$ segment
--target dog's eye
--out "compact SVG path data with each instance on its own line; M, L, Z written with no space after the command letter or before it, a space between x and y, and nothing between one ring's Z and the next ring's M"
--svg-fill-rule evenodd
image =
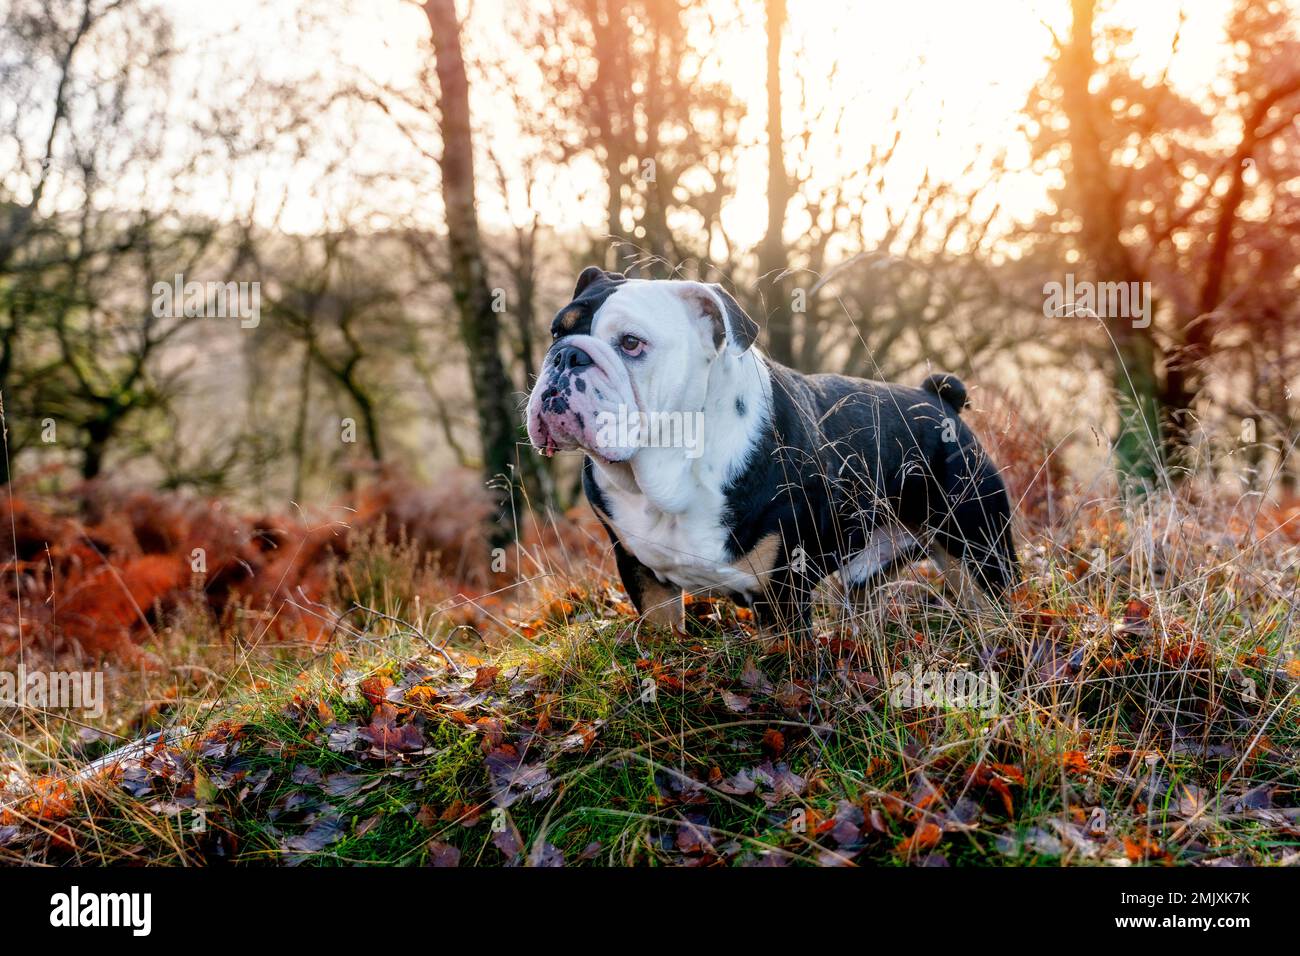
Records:
M644 346L644 342L637 336L630 334L624 334L619 341L620 348L628 355L636 355L640 354Z

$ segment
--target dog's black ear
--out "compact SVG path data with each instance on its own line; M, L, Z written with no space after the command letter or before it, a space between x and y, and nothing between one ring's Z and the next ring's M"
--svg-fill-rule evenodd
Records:
M729 351L734 355L740 355L748 351L757 339L760 329L758 325L723 287L716 283L708 283L705 288L718 300L714 311L706 308L706 312L714 319L718 334L718 345L724 337Z
M619 274L606 271L596 266L589 266L583 270L578 279L572 300L558 312L551 326L552 336L557 339L570 334L589 334L594 315L608 297L626 281L625 277Z
M610 275L601 268L593 265L587 267L583 270L578 278L577 283L572 298L576 298L589 286L594 282Z

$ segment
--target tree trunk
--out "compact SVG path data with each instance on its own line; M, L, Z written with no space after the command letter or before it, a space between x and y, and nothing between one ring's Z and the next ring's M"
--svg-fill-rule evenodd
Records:
M518 338L518 360L525 382L538 366L535 354L534 331L536 304L535 234L520 241L516 289L516 326ZM526 501L536 505L548 500L553 489L549 466L553 460L538 455L525 453L520 459L518 481Z
M336 378L352 400L362 420L362 425L370 455L376 464L383 464L383 448L379 418L373 399L358 379L355 371L360 360L358 353L353 358L346 362L342 369L334 372Z
M101 417L88 422L85 427L87 438L82 456L81 475L84 480L93 480L101 474L107 447L115 429L115 420Z
M499 508L499 520L489 535L494 547L502 547L514 541L514 518L510 490L517 432L511 400L512 389L499 353L499 315L493 310L476 213L474 168L467 79L454 0L427 0L423 7L431 29L439 87L438 101L443 147L440 163L448 237L452 292L459 316L460 329L469 357L469 371L479 425L484 475Z
M9 435L8 424L4 404L5 393L3 387L0 387L0 486L6 485L11 481L10 458L13 453L9 445Z
M1096 69L1093 47L1093 19L1096 0L1072 0L1073 21L1071 37L1060 53L1060 77L1063 89L1062 106L1067 118L1071 160L1069 174L1080 224L1080 241L1096 272L1093 281L1132 283L1140 278L1122 238L1122 197L1110 184L1110 171L1096 123L1097 108L1088 85ZM1114 345L1115 359L1112 378L1121 422L1114 446L1121 485L1128 489L1154 486L1163 458L1156 346L1148 328L1139 328L1131 317L1110 317L1105 321Z
M789 365L794 365L793 326L793 313L784 274L788 264L783 239L783 229L791 189L784 162L780 70L781 48L786 10L786 0L766 0L767 69L768 211L767 229L760 248L759 271L772 292L772 301L768 305L768 352L776 361Z
M310 388L312 353L310 347L304 347L302 365L300 372L298 406L292 442L294 461L294 474L292 490L293 500L300 503L303 499L304 478L306 469L306 442L310 404Z
M623 65L616 37L624 11L621 3L602 3L597 0L586 0L584 10L593 32L596 75L593 85L594 110L599 131L599 142L604 145L607 188L606 237L596 237L593 251L593 259L605 268L618 271L618 252L616 244L622 235L623 191L629 180L625 167L630 156L625 140L626 124L621 109L619 91L626 78L619 76Z
M13 344L18 329L18 317L11 308L9 325L5 327L3 335L0 339L0 429L3 433L0 437L0 487L9 484L11 477L11 455L17 454L17 448L10 448L8 425L4 402L12 370L14 349Z

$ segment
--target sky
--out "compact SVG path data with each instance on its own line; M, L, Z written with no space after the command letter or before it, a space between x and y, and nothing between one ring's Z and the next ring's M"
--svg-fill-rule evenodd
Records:
M1008 219L1026 219L1042 205L1049 183L1028 167L1027 149L1017 130L1026 93L1043 71L1053 29L1064 32L1068 19L1068 0L790 0L784 62L787 130L801 127L793 73L819 64L838 63L835 82L813 87L813 95L847 107L847 121L837 137L824 130L814 133L813 180L833 180L897 132L890 117L897 104L907 100L897 164L884 200L905 206L922 174L955 181L971 160L1005 148L1011 172L996 195ZM207 0L168 0L183 41L192 40L223 57L234 78L242 56L272 75L294 76L320 70L354 72L376 83L402 85L415 82L426 53L427 24L417 5L397 0L363 0L339 5L337 14L286 44L297 5L290 0L226 0L216 8ZM260 188L288 193L278 224L292 231L313 231L348 201L348 175L373 192L371 177L403 167L422 171L405 184L387 184L369 223L383 227L386 218L437 224L441 213L436 194L436 171L388 123L358 129L337 182L282 170L261 171ZM1140 68L1155 75L1167 69L1171 84L1189 93L1205 86L1220 70L1222 25L1232 0L1115 0L1102 17L1134 28L1133 52ZM749 109L743 125L738 194L722 214L728 233L743 245L755 242L766 227L763 0L746 0L739 25L712 39L720 48L710 68L730 83ZM589 189L603 177L592 162L577 162L571 169L554 171L539 210L544 222L561 230L603 230L603 199ZM508 26L524 14L526 0L474 0L460 3L470 50L490 51L518 65L520 84L530 83L527 61L510 46ZM477 90L472 104L479 137L510 162L532 148L518 137L510 106ZM517 218L491 187L480 189L480 215L488 229ZM238 46L222 48L222 29L257 17L267 28L240 32ZM1177 54L1169 56L1181 13L1185 15ZM250 184L235 194L246 201Z

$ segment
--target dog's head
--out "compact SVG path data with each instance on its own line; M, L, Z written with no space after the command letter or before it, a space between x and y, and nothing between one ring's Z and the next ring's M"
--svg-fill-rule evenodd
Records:
M551 326L553 342L544 360L528 404L528 431L534 446L546 454L577 447L608 462L629 460L643 443L636 425L655 413L694 413L703 410L713 364L728 356L740 356L753 345L759 327L719 285L692 281L630 279L590 266L579 277L572 301L558 312Z

